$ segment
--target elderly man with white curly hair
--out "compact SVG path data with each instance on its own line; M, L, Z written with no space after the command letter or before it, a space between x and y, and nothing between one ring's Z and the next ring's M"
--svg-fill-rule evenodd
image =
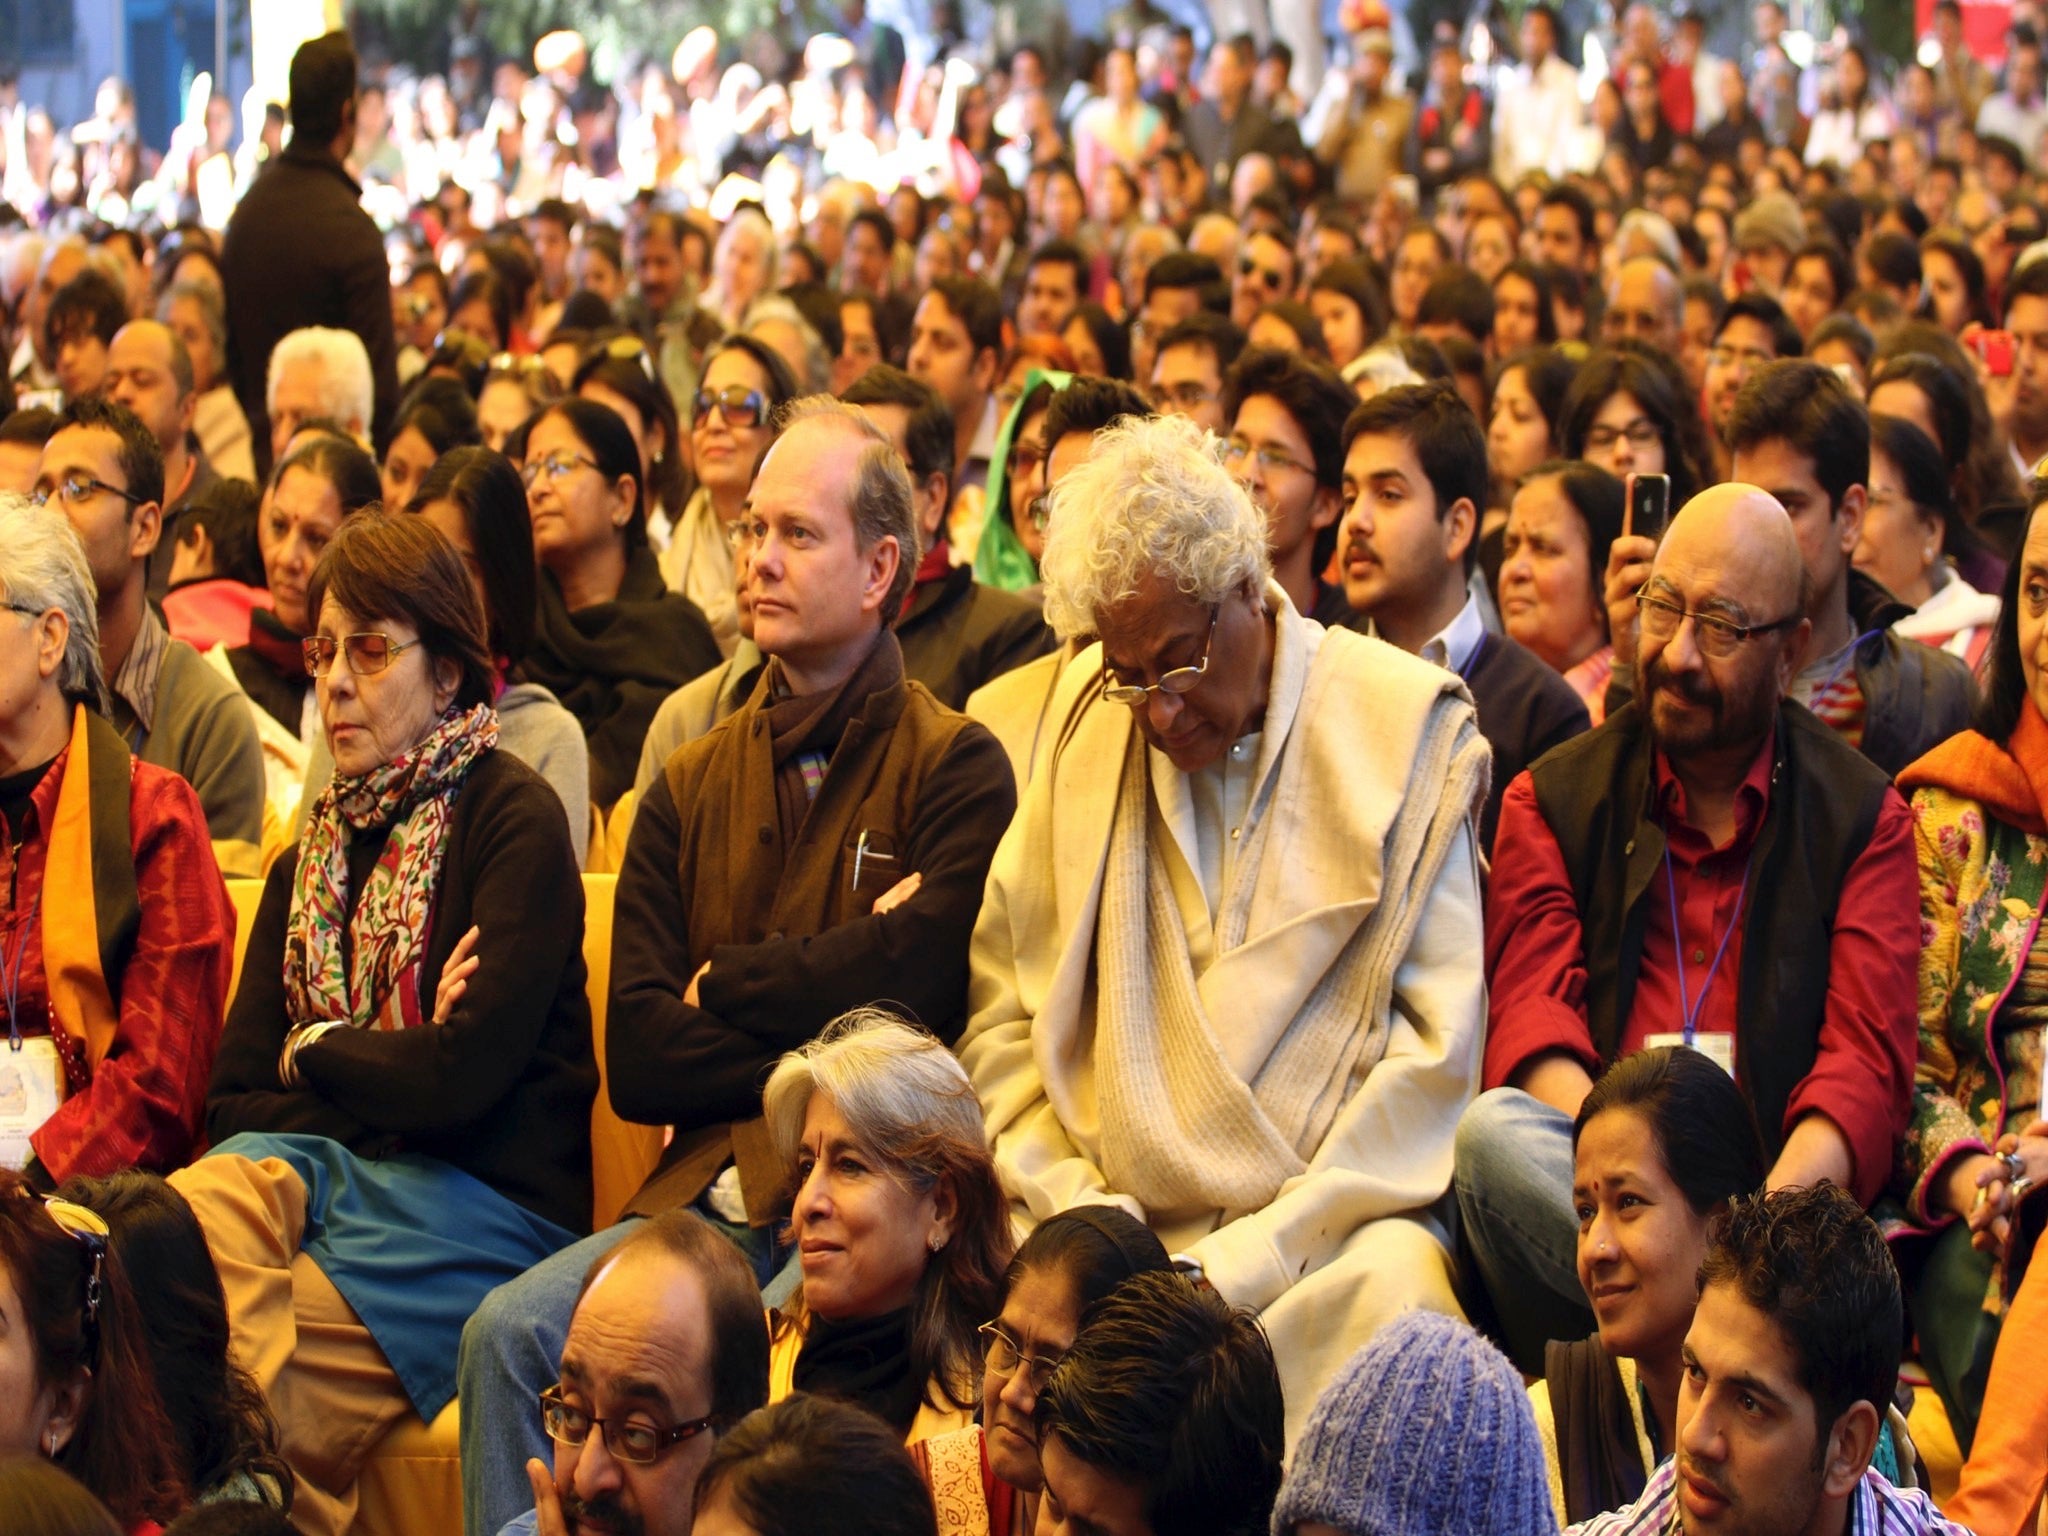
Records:
M1058 483L1043 564L1047 617L1062 637L1097 636L1061 676L1046 734L1058 745L1030 786L995 859L971 950L970 1023L958 1049L983 1100L998 1167L1023 1225L1081 1203L1114 1203L1150 1223L1186 1269L1262 1319L1280 1361L1292 1438L1328 1377L1392 1315L1415 1306L1456 1314L1443 1213L1457 1117L1478 1088L1484 1005L1474 817L1488 787L1489 753L1457 676L1360 634L1327 630L1297 612L1271 576L1265 519L1187 422L1129 419L1098 435L1089 460Z

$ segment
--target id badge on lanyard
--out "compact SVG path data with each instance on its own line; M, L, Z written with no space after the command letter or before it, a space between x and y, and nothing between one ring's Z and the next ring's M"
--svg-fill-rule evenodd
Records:
M1742 920L1750 867L1746 861L1736 897L1735 910L1713 954L1697 997L1687 996L1687 975L1679 905L1668 845L1664 856L1682 1024L1682 1031L1649 1034L1644 1042L1647 1048L1686 1047L1700 1052L1734 1078L1736 1074L1736 1042L1733 1032L1699 1031L1696 1026L1732 936Z
M7 957L0 975L8 1017L8 1035L0 1050L0 1166L16 1171L24 1170L34 1153L29 1138L47 1122L65 1099L65 1068L55 1041L49 1034L25 1039L19 1028L19 974L22 957L32 938L40 906L40 892L27 921L22 925L13 954Z
M1644 1046L1651 1049L1669 1047L1688 1046L1709 1058L1732 1078L1736 1075L1735 1035L1725 1032L1695 1032L1690 1039L1682 1032L1651 1033L1645 1037Z

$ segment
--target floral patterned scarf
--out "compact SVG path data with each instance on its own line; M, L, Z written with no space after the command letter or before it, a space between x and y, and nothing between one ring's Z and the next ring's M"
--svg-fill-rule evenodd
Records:
M358 778L337 778L317 798L301 841L287 929L285 975L287 1005L294 1027L330 1019L379 1030L406 1029L426 1022L432 1016L414 983L443 858L452 802L475 762L496 747L500 731L495 712L486 704L450 714L412 750ZM386 826L392 829L349 917L349 834Z

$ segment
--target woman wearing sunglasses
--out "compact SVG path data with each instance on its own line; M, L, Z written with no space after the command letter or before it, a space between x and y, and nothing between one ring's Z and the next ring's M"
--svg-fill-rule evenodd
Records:
M443 534L461 559L481 602L493 667L500 749L537 771L557 791L580 866L584 862L591 829L588 787L589 755L579 723L546 688L525 679L525 660L533 645L538 577L525 489L517 471L503 455L475 445L455 449L434 463L403 510L423 516ZM335 771L324 740L316 740L309 760L306 794L291 829L296 837Z
M590 1222L589 1114L596 1084L582 953L582 890L559 800L545 779L498 747L493 668L477 594L457 552L426 517L369 513L343 528L317 569L309 598L319 621L303 647L336 771L297 844L273 865L250 935L240 987L222 1041L207 1102L212 1153L173 1176L217 1259L237 1353L277 1412L284 1456L297 1478L293 1520L303 1532L342 1532L352 1521L360 1459L409 1404L429 1422L452 1397L460 1328L487 1292L570 1243Z
M963 1536L1029 1536L1035 1528L1037 1498L1043 1487L1034 1414L1037 1393L1074 1340L1086 1311L1133 1275L1170 1269L1168 1253L1151 1229L1115 1206L1085 1206L1053 1216L1038 1226L1019 1248L1005 1275L1005 1296L1000 1314L979 1329L985 1348L980 1423L912 1446L912 1454L933 1489L937 1505L960 1516L947 1527Z
M61 1467L106 1505L124 1532L153 1533L176 1516L190 1499L176 1459L177 1438L160 1405L126 1268L108 1245L107 1224L90 1210L36 1194L17 1173L0 1171L0 1417L0 1459L41 1458ZM0 1528L10 1511L0 1507Z
M631 787L643 740L656 710L671 691L720 663L719 647L701 611L686 597L669 589L646 537L637 449L618 414L588 399L570 398L550 407L531 428L523 471L540 574L538 621L526 665L528 679L550 690L580 723L590 752L590 803L602 813Z
M660 564L668 584L694 602L709 622L723 657L730 658L741 637L734 592L734 562L727 531L740 514L760 462L774 438L773 415L797 393L797 382L787 362L765 343L750 336L732 336L719 343L707 356L693 407L690 442L698 486L677 520Z

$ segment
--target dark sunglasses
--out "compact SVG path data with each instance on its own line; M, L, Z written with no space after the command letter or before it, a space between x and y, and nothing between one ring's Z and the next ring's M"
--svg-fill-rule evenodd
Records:
M1249 257L1240 258L1238 270L1242 277L1256 277L1269 292L1280 292L1286 279L1276 271L1261 268Z
M727 427L746 429L760 426L765 419L768 408L766 398L760 391L737 385L729 385L717 390L700 388L695 397L693 419L696 424L702 425L715 407L719 412Z

